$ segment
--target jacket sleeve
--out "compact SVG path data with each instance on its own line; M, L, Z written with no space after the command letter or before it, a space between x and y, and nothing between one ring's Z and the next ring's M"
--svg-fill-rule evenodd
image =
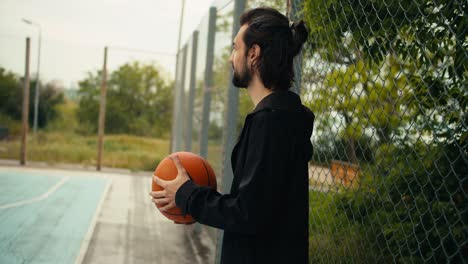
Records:
M192 180L184 183L176 193L176 205L181 208L184 214L188 213L200 223L227 231L251 234L262 232L266 228L266 224L271 221L276 203L275 198L282 196L278 193L284 174L284 159L280 159L280 153L284 158L284 148L287 144L277 131L285 128L280 128L278 122L275 122L270 113L257 113L252 119L247 133L248 149L245 158L245 165L242 171L243 175L234 175L241 178L238 191L234 194L222 194L210 188L196 185Z

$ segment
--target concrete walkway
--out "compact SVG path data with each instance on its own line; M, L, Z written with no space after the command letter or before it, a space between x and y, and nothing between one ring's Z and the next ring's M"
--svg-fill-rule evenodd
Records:
M197 236L193 230L194 226L177 225L165 218L151 202L148 194L151 184L151 173L148 177L121 175L112 176L112 184L102 208L88 249L82 263L151 263L172 264L213 263L215 247L205 235Z

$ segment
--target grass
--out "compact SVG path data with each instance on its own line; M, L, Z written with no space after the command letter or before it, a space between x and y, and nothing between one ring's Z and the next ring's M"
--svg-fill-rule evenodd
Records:
M27 148L27 160L34 161L43 161L51 164L58 163L68 163L79 164L85 166L96 166L97 152L97 136L83 136L70 132L64 133L39 131L35 139L29 134ZM104 141L103 166L115 168L127 168L133 170L154 170L158 163L168 154L169 148L169 140L165 139L158 139L127 135L106 135ZM9 159L19 159L20 151L20 141L18 137L7 141L0 141L0 158Z
M353 223L346 217L341 209L337 207L336 198L336 193L331 192L325 193L310 191L309 195L309 259L310 263L375 263L379 257L373 246L367 238L369 234L370 230L365 230L364 226L359 224Z
M54 132L50 130L39 131L35 139L31 132L28 136L27 153L27 160L32 161L42 161L50 164L59 163L65 163L78 164L92 167L96 166L97 154L97 136L85 136L69 131ZM154 170L161 160L169 154L169 148L170 140L128 135L106 135L104 141L103 166L114 168L125 168L133 170L144 170L149 171ZM0 159L19 159L20 155L20 139L17 135L7 140L0 141ZM222 149L219 143L210 141L208 147L208 159L219 178L222 164ZM197 153L198 148L197 144L193 144L192 152Z

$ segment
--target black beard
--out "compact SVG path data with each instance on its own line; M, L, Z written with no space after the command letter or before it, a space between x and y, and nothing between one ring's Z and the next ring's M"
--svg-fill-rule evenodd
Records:
M232 82L235 87L242 88L247 88L250 83L252 79L252 76L250 72L247 67L247 65L248 64L244 63L242 71L238 73L233 67L233 75Z

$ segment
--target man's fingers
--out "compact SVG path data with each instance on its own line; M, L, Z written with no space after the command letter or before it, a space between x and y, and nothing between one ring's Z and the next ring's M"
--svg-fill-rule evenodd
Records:
M153 191L149 193L149 195L156 199L157 198L164 198L166 195L166 191L164 190L160 191Z
M162 179L155 175L153 175L153 181L160 186L164 188L168 185L167 184L168 181Z
M161 205L159 206L166 204L170 203L169 202L169 199L167 198L162 198L156 199L158 198L153 198L152 201L157 205Z
M170 158L174 163L179 173L181 172L185 172L185 169L181 163L179 157L176 155L172 156Z
M171 209L175 207L176 207L175 203L172 202L163 207L159 208L160 211L166 211Z

